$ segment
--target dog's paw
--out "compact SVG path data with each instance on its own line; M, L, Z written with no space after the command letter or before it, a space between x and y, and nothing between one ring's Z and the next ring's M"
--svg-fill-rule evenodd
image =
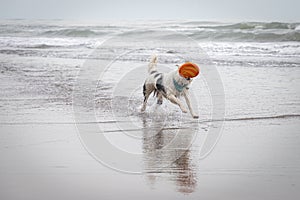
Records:
M196 119L200 117L197 115L192 115L192 117Z
M143 106L140 110L140 112L143 112L141 113L145 112L146 108L144 107Z

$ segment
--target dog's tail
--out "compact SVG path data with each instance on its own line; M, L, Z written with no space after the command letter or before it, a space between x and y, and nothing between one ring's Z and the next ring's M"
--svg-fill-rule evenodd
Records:
M148 66L148 73L151 74L151 72L156 71L157 61L157 56L155 55L154 54L151 58L150 62Z

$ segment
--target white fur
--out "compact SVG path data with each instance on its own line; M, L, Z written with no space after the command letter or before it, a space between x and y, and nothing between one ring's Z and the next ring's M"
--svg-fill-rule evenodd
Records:
M179 75L178 70L172 71L168 73L160 73L156 71L157 63L157 56L153 55L148 66L148 71L149 75L145 82L143 91L144 93L144 102L141 109L142 112L145 111L147 105L147 101L150 95L153 91L156 92L157 100L158 104L162 104L163 97L167 99L173 103L179 106L183 113L187 113L188 111L179 98L180 96L184 96L187 105L191 114L195 118L199 118L194 112L191 105L190 100L188 89L189 84L192 82L192 79L189 80ZM186 85L181 92L177 90L174 84L174 79L180 85ZM162 77L162 81L160 83L160 77Z

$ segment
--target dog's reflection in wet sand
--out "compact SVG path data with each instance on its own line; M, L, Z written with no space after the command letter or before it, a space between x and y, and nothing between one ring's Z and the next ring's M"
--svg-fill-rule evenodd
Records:
M158 178L166 178L177 185L179 192L186 193L191 193L194 191L197 184L196 166L192 163L190 147L193 141L195 129L193 130L186 128L180 128L176 127L174 128L166 127L163 120L159 119L154 119L150 120L144 117L143 122L144 129L143 136L144 165L147 178L150 183L154 186Z

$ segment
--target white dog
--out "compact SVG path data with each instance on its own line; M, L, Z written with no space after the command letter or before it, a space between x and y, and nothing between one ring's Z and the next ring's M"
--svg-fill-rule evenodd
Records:
M192 79L183 77L179 74L178 70L172 71L168 73L161 73L157 72L156 68L157 64L157 56L153 56L148 66L148 70L149 76L146 80L143 86L144 101L141 109L142 113L146 109L147 101L151 93L154 91L154 96L156 93L157 99L157 104L162 104L163 100L163 97L175 104L178 105L183 113L187 113L187 110L183 104L178 97L183 95L185 99L190 112L193 118L198 118L198 116L194 113L191 105L189 96L188 87L192 81Z

